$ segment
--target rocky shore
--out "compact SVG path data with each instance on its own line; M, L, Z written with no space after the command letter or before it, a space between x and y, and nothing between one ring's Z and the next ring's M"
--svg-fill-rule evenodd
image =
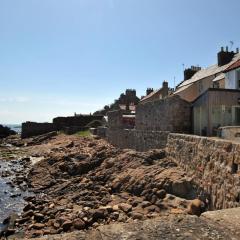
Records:
M0 125L0 139L3 138L5 138L11 135L13 135L18 134L16 132L12 130L8 127L4 127L3 125Z
M20 216L16 215L6 220L8 227L2 235L12 235L9 239L26 239L46 236L46 239L104 239L102 238L86 238L88 232L97 229L104 229L123 225L115 225L126 223L129 228L144 224L160 223L162 218L162 226L168 222L181 222L178 218L196 222L200 214L207 209L207 199L200 192L199 188L176 163L168 158L164 150L154 150L146 152L138 152L131 150L120 150L110 145L104 140L92 137L69 136L52 133L44 136L23 140L12 138L6 139L5 143L18 146L18 161L24 162L24 167L13 182L13 185L20 185L26 183L27 187L32 193L24 198L26 202ZM149 239L147 238L125 238L129 239ZM197 216L191 219L189 214ZM61 234L70 234L60 238ZM119 237L110 239L123 239ZM194 238L180 238L184 239L196 239ZM73 237L78 234L78 238Z

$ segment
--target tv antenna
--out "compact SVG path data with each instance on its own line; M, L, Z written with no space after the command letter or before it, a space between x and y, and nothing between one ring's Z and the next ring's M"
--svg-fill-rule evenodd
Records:
M234 44L234 42L232 41L230 41L230 49L231 51Z

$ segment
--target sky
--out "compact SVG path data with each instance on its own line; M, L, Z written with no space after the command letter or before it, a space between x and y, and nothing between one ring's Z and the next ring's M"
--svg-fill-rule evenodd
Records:
M132 88L136 89L138 96L144 95L147 87L160 88L165 79L172 88L183 79L183 66L199 65L204 67L217 63L217 54L221 46L230 45L230 41L234 42L233 48L240 47L239 14L240 0L89 0L0 0L0 123L20 123L28 120L42 122L51 121L53 117L73 115L75 113L90 113L112 102L127 88Z

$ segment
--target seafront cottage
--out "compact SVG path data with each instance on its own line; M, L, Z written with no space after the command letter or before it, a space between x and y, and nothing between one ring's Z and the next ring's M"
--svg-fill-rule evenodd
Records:
M221 88L219 83L218 88L209 89L195 100L193 104L194 114L193 112L194 120L194 133L200 135L216 135L219 127L228 126L240 126L240 60L237 60L224 70L220 75L224 84L224 88Z
M197 134L195 135L213 136L217 135L219 128L225 126L233 126L240 125L240 75L239 71L240 65L240 57L239 50L229 52L227 47L225 51L223 47L218 54L218 62L217 64L204 69L193 67L190 69L186 69L184 73L185 79L176 89L173 95L178 95L182 98L192 103L192 133ZM190 80L187 76L191 76Z
M148 88L146 91L146 96L141 99L139 103L142 104L149 102L152 102L158 100L163 99L167 97L173 93L174 89L168 87L168 83L167 81L163 81L162 86L163 87L157 90L153 90L152 88Z
M207 136L216 136L221 128L227 126L240 126L240 56L238 48L235 52L222 48L217 55L218 63L205 69L198 66L192 66L184 71L184 80L177 86L175 91L169 87L167 82L164 81L161 88L155 91L151 88L147 89L146 96L142 98L136 107L135 122L131 120L131 124L126 124L126 115L120 111L109 114L110 128L109 133L109 137L118 143L117 145L127 146L132 144L141 149L146 143L150 145L142 148L147 149L156 144L154 138L163 138L162 132L186 133L191 134ZM134 131L124 132L124 129L134 129ZM120 132L125 134L120 138ZM167 134L163 135L166 139Z
M218 61L217 64L204 68L196 67L192 66L191 68L184 71L184 79L176 88L174 94L179 96L187 101L192 102L196 100L203 93L210 88L231 88L226 80L226 74L223 72L229 67L240 59L239 49L236 50L236 52L231 51L230 53L227 46L225 51L223 47L219 53L218 51L217 57Z

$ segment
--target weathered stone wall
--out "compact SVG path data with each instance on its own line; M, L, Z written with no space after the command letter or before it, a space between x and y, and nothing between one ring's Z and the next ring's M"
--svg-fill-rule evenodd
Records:
M97 135L102 138L106 138L107 128L108 127L106 127L100 126L102 127L98 127L96 130L96 135Z
M160 149L165 147L167 142L167 139L169 132L159 131L146 131L131 129L112 129L108 128L107 131L107 138L110 143L117 147L122 148L135 149L139 151L146 151L150 149Z
M22 123L22 128L21 137L24 138L25 138L38 135L44 134L49 132L57 130L53 123L46 123L28 122L24 122L26 123Z
M125 126L123 126L122 115L123 115L121 110L114 110L116 111L112 111L108 112L107 117L108 115L108 127L112 129L121 129Z
M220 134L223 139L224 139L240 142L240 127L238 126L227 126L225 127L221 127L220 130Z
M84 127L91 122L95 120L97 120L102 121L103 117L104 116L90 115L76 115L78 116L62 117L58 117L53 119L53 123L59 130L64 128L65 127L70 127L77 126Z
M108 112L107 117L108 115L108 127L112 129L133 129L135 126L135 115L129 115L131 114L125 115L122 114L125 113L121 110L114 110L116 111L112 111Z
M76 115L78 116L66 117L58 117L53 119L53 123L46 123L28 122L22 123L22 130L21 137L24 138L35 136L53 131L60 130L64 130L64 132L68 134L72 134L78 131L84 130L86 129L86 125L95 120L101 121L103 120L103 116L83 115Z
M190 133L191 129L191 108L190 103L182 99L178 96L172 96L165 99L160 100L137 105L136 112L136 129L141 130L148 131L146 130L155 131L166 131L184 133Z
M189 175L193 177L196 183L204 189L202 190L210 195L210 209L220 209L240 206L240 144L230 142L225 140L202 137L192 135L176 134L172 133L168 135L167 148L168 155L174 159L187 171Z

